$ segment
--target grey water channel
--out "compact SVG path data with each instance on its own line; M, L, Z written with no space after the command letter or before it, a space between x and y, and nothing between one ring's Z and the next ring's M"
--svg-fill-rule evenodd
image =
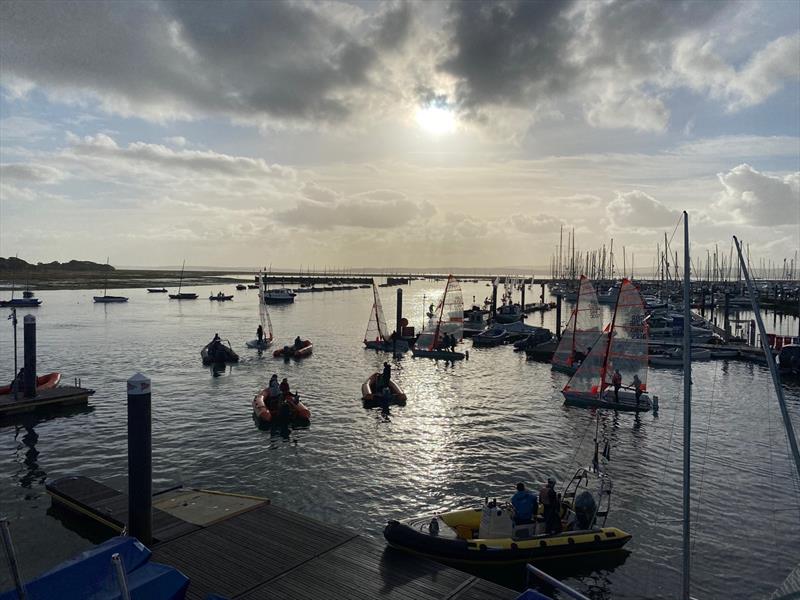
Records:
M302 362L285 362L246 348L259 322L256 290L238 291L231 303L208 302L220 286L192 286L201 299L180 302L140 289L114 291L131 298L127 304L93 305L93 290L41 292L43 307L29 311L38 317L38 373L57 371L96 390L87 410L68 415L0 425L0 513L9 516L23 574L27 579L99 541L52 512L44 481L77 472L122 490L127 489L125 381L138 370L153 379L154 489L181 484L268 497L276 504L379 538L386 520L480 504L485 496L507 499L520 479L533 485L553 475L561 484L592 459L596 420L591 410L565 407L559 391L568 379L507 346L470 350L469 360L456 364L364 351L362 341L373 297L369 289L298 295L295 304L270 308L278 345L291 342L297 334L314 342L313 356ZM800 487L789 458L784 430L766 366L727 359L694 364L692 590L695 598L767 597L800 561ZM650 368L648 387L660 400L659 414L600 414L600 437L612 442L608 472L615 484L608 523L634 535L624 553L539 566L594 598L673 598L679 595L681 559L682 371ZM280 432L258 430L251 417L251 399L274 373L287 378L313 412L310 427ZM392 362L394 377L409 396L407 407L393 407L388 415L361 407L360 385L385 360ZM241 355L241 362L217 374L202 366L199 351L217 331ZM419 328L426 306L440 296L444 282L416 281L405 288L405 316ZM13 368L12 331L5 308L0 311L0 377L11 380ZM777 333L797 335L797 319L767 317L767 327ZM800 429L800 387L785 388L794 427ZM489 289L483 282L463 284L465 304L483 300ZM521 569L481 574L518 588L523 586ZM527 323L555 328L555 310L531 315ZM387 320L393 323L395 288L381 288ZM0 590L11 586L10 573L0 568Z

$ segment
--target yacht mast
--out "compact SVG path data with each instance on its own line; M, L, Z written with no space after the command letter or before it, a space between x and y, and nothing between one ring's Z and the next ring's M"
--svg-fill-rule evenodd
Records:
M683 294L684 298L683 317L683 387L684 402L683 411L683 535L683 557L682 596L683 600L689 600L690 596L690 495L691 417L691 311L688 215L685 210L683 214L684 224L684 271Z

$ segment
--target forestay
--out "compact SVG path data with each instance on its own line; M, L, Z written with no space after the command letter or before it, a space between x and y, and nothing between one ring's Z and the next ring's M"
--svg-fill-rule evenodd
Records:
M364 338L364 342L376 341L374 342L387 341L388 337L387 332L387 328L377 287L373 279L373 292L374 300Z
M580 287L575 306L552 360L553 365L572 368L576 351L587 353L587 349L594 347L602 331L601 313L595 290L590 280L582 275L580 279Z
M622 377L623 386L630 387L635 374L640 378L642 392L647 390L648 343L647 328L644 321L645 313L643 301L637 288L628 280L624 278L615 306L613 318L608 330L601 335L584 361L565 387L563 391L582 392L598 395L610 385L613 374L618 369Z
M444 294L436 308L433 319L430 319L416 342L417 347L429 350L437 349L441 340L446 333L452 336L459 342L463 339L463 296L460 284L454 276L449 275Z

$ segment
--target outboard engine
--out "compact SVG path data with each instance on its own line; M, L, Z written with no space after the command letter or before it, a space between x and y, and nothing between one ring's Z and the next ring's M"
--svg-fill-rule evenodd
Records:
M503 538L512 538L513 524L510 510L498 504L494 500L484 505L482 513L479 531L479 537L484 539Z
M584 491L576 497L574 504L574 510L576 518L576 529L581 530L590 529L593 525L597 509L597 504L592 493L588 491Z

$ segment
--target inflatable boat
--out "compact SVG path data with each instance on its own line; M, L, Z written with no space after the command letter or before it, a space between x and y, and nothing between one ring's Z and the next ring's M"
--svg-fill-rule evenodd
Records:
M277 349L273 352L273 357L292 358L298 359L310 356L313 350L313 345L311 341L307 340L303 340L299 348L297 348L293 345Z
M36 391L40 391L54 388L59 384L62 374L55 372L47 374L37 377ZM11 394L11 385L10 385L0 387L0 395ZM22 392L22 383L20 388L19 391Z
M201 358L204 365L221 364L239 361L239 356L231 349L229 341L226 345L218 340L216 344L212 341L201 350Z
M370 408L382 406L385 404L394 404L403 406L406 404L407 398L405 394L402 390L394 381L390 380L389 387L391 391L391 395L386 401L381 391L377 391L376 389L381 373L376 372L369 377L362 385L362 400L365 408Z
M260 425L269 425L274 423L287 422L308 423L310 419L310 410L292 394L288 394L282 397L271 397L268 388L263 388L253 399L253 416Z
M401 521L389 521L383 532L389 546L445 562L476 565L489 564L493 565L528 562L554 558L563 558L617 550L623 547L633 536L617 528L605 526L610 503L611 486L604 479L600 479L600 489L596 494L588 489L589 471L580 469L564 490L560 505L561 531L557 533L546 533L541 509L532 523L514 525L512 505L487 500L482 508L465 509L413 518Z

